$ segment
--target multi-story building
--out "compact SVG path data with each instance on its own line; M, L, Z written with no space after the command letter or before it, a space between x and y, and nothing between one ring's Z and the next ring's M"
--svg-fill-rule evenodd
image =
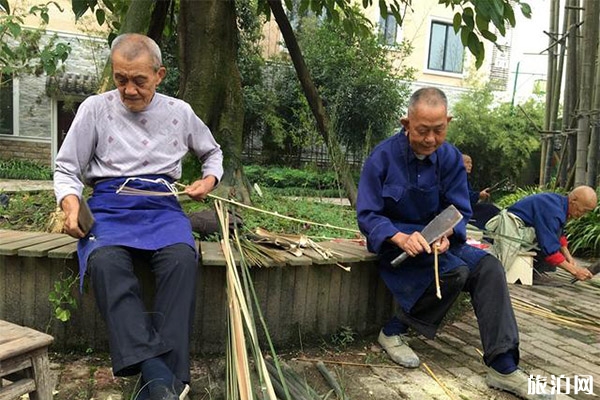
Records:
M534 85L545 78L545 59L543 55L531 56L534 52L543 50L548 42L543 40L544 22L547 14L543 2L534 9L534 25L519 16L516 30L508 30L506 37L499 37L498 46L485 43L486 57L483 65L478 71L474 67L475 59L462 44L452 27L453 11L434 0L418 0L406 11L401 27L391 16L383 21L377 5L365 10L365 14L373 23L388 47L391 60L416 69L414 87L435 85L445 90L451 102L468 87L469 79L476 77L482 81L492 80L496 88L505 99L519 89L522 97L531 94ZM54 35L71 46L72 50L63 74L54 79L32 76L18 76L4 81L0 89L0 159L21 159L37 161L51 165L79 103L94 90L107 58L106 32L97 25L93 16L85 16L76 23L69 0L58 0L65 12L60 12L52 7L46 31L48 35ZM264 25L264 57L272 57L284 51L281 35L275 22L271 20ZM410 42L414 51L404 59L399 59L396 44L404 40ZM35 0L8 0L13 12L31 6ZM515 55L515 40L519 29L528 29L527 40L518 42L519 53ZM28 18L25 23L31 28L37 28L40 19ZM536 60L522 67L519 75L515 74L515 62L523 63ZM534 74L526 69L536 67ZM520 79L518 89L514 79ZM540 27L532 31L532 25Z

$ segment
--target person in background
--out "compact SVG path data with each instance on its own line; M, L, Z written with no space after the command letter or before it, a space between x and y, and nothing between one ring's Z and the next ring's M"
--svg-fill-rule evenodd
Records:
M432 87L418 89L410 98L407 116L401 120L403 127L401 131L377 145L365 162L359 182L357 204L357 218L360 229L367 239L368 250L379 255L379 273L399 305L397 314L379 331L378 342L393 361L408 368L417 368L420 363L418 356L410 347L407 338L409 327L429 338L434 338L442 320L461 292L466 290L470 295L478 322L484 353L483 360L488 367L486 382L488 386L510 392L527 399L553 399L554 395L528 395L528 375L519 369L519 335L502 265L494 256L466 244L466 224L471 215L467 186L467 176L459 150L445 141L449 122L447 98L443 91ZM450 205L454 205L464 217L459 224L435 243L429 244L420 232L433 218ZM437 246L441 299L437 295L437 287L434 277L434 246ZM399 266L394 268L390 262L404 252L410 257Z
M534 259L534 268L533 283L539 285L547 285L554 286L560 284L550 276L547 272L555 272L557 267L564 269L578 280L587 280L592 278L592 274L588 269L579 267L568 249L568 242L564 232L565 226L568 220L580 218L597 207L597 195L594 189L588 186L578 186L566 195L555 193L539 193L527 196L516 202L486 224L486 229L490 232L500 234L494 239L493 250L503 261L505 266L510 266L523 243L529 248L535 246L539 248ZM515 236L519 241L509 240Z
M208 128L184 101L157 93L156 89L166 75L158 45L151 38L137 34L122 34L113 41L110 54L115 90L87 98L81 105L56 159L54 186L56 198L66 217L64 231L78 240L78 254L82 284L86 272L90 276L96 302L108 328L110 352L113 371L116 376L125 376L141 373L143 387L137 399L170 400L184 398L189 390L190 372L190 338L195 307L198 256L189 220L178 203L173 183L181 177L181 159L191 150L203 164L202 177L187 187L184 192L193 199L202 200L216 186L223 174L222 151ZM142 300L140 283L133 271L133 260L145 262L154 275L156 283L153 310L147 310ZM89 206L95 221L89 233L82 232L79 218L84 184L94 187ZM122 195L127 189L144 191L137 195Z
M500 209L493 204L488 202L492 196L489 192L489 187L479 191L474 190L469 180L467 179L469 198L472 210L472 216L469 223L480 229L484 229L487 222L488 221L500 212ZM466 154L462 155L464 165L468 176L470 175L473 167L472 158Z

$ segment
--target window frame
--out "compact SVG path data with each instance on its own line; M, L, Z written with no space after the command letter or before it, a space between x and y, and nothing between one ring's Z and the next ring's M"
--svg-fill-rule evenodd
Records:
M438 19L431 19L429 33L427 52L425 54L426 59L425 62L425 72L430 73L458 77L456 76L462 77L465 71L466 55L465 47L461 43L462 49L462 59L460 71L454 71L446 68L446 59L448 47L448 33L451 31L460 41L460 37L454 33L453 26L451 22ZM430 68L431 62L433 31L436 24L445 27L442 61L442 69Z
M10 80L10 85L11 95L6 97L10 97L11 101L11 106L10 104L12 114L11 127L11 133L4 133L2 127L0 127L0 137L10 138L19 136L18 133L18 111L19 107L18 94L19 82L18 78L13 76Z
M397 22L396 18L388 11L388 15L385 19L380 16L378 30L378 34L379 40L382 45L392 47L396 45L402 40L398 38L402 31L401 25ZM393 38L390 37L391 35L388 34L391 25L390 21L393 21L394 29ZM390 40L388 42L388 38L392 39Z

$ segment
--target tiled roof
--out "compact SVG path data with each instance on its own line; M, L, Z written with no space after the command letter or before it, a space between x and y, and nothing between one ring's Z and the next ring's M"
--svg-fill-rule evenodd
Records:
M89 75L84 75L72 73L65 73L55 76L49 76L46 81L46 91L49 96L71 95L84 96L88 96L93 94L96 92L98 83L96 77Z

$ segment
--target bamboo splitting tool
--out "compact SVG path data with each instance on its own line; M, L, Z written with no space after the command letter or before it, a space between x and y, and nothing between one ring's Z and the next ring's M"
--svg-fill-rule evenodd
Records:
M439 247L436 243L433 247L434 251L434 271L435 275L436 295L438 299L442 298L440 285L439 276L438 255L438 249Z

